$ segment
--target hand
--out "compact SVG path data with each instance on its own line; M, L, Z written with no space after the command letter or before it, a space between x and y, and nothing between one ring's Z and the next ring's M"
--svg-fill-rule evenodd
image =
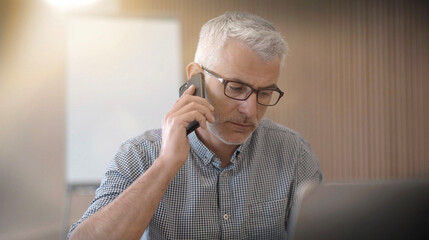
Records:
M192 96L195 90L195 86L191 85L176 102L172 108L164 117L162 125L162 144L160 156L164 157L167 159L173 159L180 167L184 164L188 157L190 148L189 142L186 136L186 128L192 121L198 121L201 128L205 129L207 128L206 121L214 123L215 119L213 115L214 108L206 99L196 96Z

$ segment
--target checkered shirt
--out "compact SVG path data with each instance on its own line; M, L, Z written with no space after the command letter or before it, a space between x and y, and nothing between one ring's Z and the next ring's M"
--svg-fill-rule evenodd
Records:
M194 132L188 136L191 147L188 159L179 171L168 187L143 237L147 239L285 239L288 219L297 189L305 182L322 182L322 175L318 162L309 145L298 133L264 118L252 134L233 154L230 165L222 169L220 159L202 143ZM69 235L84 220L108 204L149 168L158 157L161 147L161 129L149 131L124 143L106 169L102 182L91 205L79 221L72 225Z

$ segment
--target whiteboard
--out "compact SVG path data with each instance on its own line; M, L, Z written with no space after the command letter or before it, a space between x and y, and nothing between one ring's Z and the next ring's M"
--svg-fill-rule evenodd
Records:
M181 83L183 74L181 59L181 40L180 25L178 19L145 18L92 17L71 17L68 22L67 31L66 116L66 183L76 184L93 183L100 182L108 162L112 160L121 143L150 129L161 127L162 119L178 98L178 90Z

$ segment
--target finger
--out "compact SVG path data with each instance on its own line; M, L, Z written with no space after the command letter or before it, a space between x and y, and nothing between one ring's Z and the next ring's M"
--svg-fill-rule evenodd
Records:
M205 116L197 111L190 111L192 112L188 112L177 117L178 121L183 123L182 126L182 127L186 129L187 126L192 122L197 121L203 129L206 129L207 127L206 123L207 119Z
M176 110L180 108L188 102L193 100L190 99L190 97L192 97L196 89L197 88L193 85L192 85L187 89L183 92L183 93L176 101L171 110L175 111Z
M192 95L188 95L181 99L182 103L182 107L183 106L191 102L195 102L199 104L203 105L208 108L212 111L214 111L214 107L211 105L207 99L197 96Z
M212 110L203 105L200 104L196 102L191 102L171 114L171 116L178 116L184 114L188 112L192 112L193 111L197 112L205 117L208 121L213 122L215 121Z
M190 87L183 92L182 96L185 95L193 95L196 89L197 88L193 85L190 86Z
M173 106L168 113L170 114L174 114L176 112L181 110L182 108L190 103L194 102L204 106L210 110L212 112L214 111L214 107L207 101L207 99L197 96L191 95L195 90L195 86L191 85L184 93L176 102ZM209 119L211 119L210 116Z
M175 115L184 113L184 112L197 109L204 113L208 111L208 112L212 112L214 111L214 107L205 99L201 98L202 97L191 96L187 95L189 96L186 96L175 104L169 112L170 115Z

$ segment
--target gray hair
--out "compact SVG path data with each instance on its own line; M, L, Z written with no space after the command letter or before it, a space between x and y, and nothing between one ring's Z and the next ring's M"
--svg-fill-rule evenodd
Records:
M201 28L198 46L195 55L195 62L208 67L217 62L219 52L229 40L234 39L238 40L244 43L261 58L264 62L268 62L277 57L280 59L281 65L284 63L288 49L287 44L280 34L276 29L272 23L258 16L244 12L227 12L222 15L210 20Z

